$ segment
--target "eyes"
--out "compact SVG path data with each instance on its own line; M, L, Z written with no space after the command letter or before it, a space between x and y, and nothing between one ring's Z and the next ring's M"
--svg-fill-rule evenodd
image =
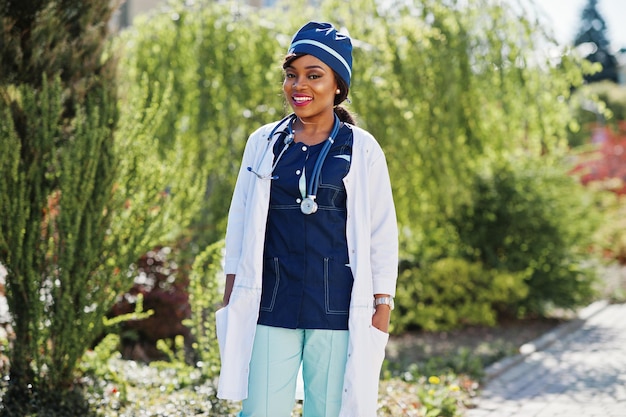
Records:
M311 73L306 75L307 79L311 80L315 80L323 77L323 75L321 74L315 73ZM286 72L285 75L285 79L294 79L298 76L295 73L291 72Z

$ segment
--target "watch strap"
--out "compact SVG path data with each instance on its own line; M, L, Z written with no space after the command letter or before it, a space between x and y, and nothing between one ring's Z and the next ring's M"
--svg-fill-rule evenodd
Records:
M374 307L378 306L379 305L388 305L392 311L394 308L394 302L393 297L389 296L384 296L382 297L376 297L374 300Z

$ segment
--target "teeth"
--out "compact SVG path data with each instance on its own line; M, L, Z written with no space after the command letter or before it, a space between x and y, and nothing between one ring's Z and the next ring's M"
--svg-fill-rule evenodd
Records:
M302 102L309 101L312 99L308 97L294 97L294 101L298 102Z

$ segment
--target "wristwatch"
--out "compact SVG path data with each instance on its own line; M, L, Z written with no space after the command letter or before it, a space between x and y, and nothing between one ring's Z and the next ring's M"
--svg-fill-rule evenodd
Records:
M394 298L390 296L384 296L382 297L378 297L374 299L374 307L378 306L379 305L388 305L391 311L392 310L394 309Z

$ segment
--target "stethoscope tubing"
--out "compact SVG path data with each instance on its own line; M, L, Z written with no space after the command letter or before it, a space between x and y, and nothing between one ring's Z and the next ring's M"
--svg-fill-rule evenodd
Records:
M278 162L290 144L293 140L293 134L288 135L285 139L285 145L273 164L272 165L270 173L263 175L259 174L259 171L268 151L271 146L273 137L278 133L278 130L288 119L291 125L296 117L294 113L292 113L279 121L275 126L270 133L268 137L266 146L257 164L256 171L250 166L246 167L248 171L254 174L260 179L267 179L271 180L279 178L273 175L273 172Z
M314 200L316 196L319 185L321 174L321 169L324 162L334 141L339 130L340 121L337 115L334 113L334 122L332 131L319 154L313 169L312 176L312 180L307 190L307 196Z
M293 124L297 117L294 112L279 121L272 130L267 138L268 142L264 151L257 165L257 169L253 170L251 166L246 167L248 171L254 174L260 179L267 179L271 180L278 179L273 173L279 161L294 139ZM340 121L336 113L334 119L333 127L329 136L326 140L322 149L314 165L312 175L312 179L307 185L307 197L315 200L317 191L319 187L322 166L338 133L340 126ZM263 175L258 173L261 165L271 145L273 137L277 134L279 129L288 120L287 131L287 136L284 141L284 146L276 159L273 163L269 174Z

